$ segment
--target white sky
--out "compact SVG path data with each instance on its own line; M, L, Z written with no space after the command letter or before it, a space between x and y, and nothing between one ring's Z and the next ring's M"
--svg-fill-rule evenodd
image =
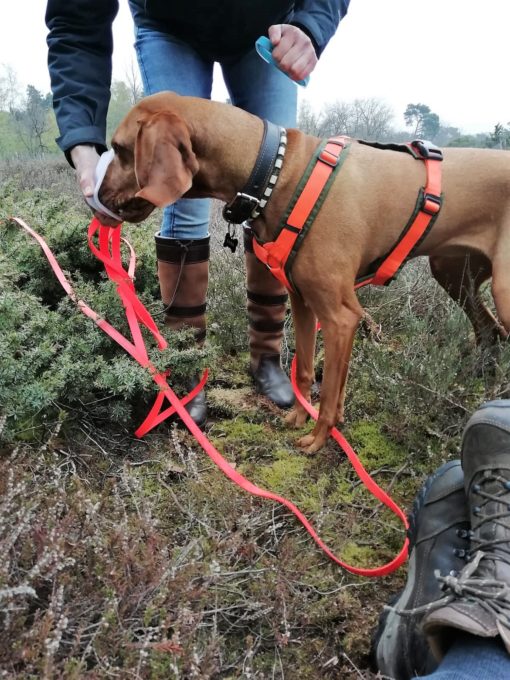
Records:
M509 48L510 0L351 0L350 10L320 61L306 90L300 89L300 96L309 100L315 108L334 100L350 101L357 97L375 97L383 99L395 112L397 128L404 129L402 113L408 103L426 103L440 118L442 123L459 127L463 133L492 130L496 122L506 124L510 121ZM3 0L0 5L0 67L7 64L14 68L22 85L32 84L45 93L50 89L46 63L46 28L44 22L45 0L20 0L14 3ZM120 0L121 9L115 23L114 77L123 78L134 55L131 20L126 0ZM213 96L223 100L226 95L219 73Z

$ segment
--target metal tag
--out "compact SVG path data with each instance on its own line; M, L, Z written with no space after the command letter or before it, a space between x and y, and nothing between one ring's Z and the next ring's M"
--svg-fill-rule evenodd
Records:
M225 240L224 238L223 246L230 249L233 253L235 252L238 245L238 239L234 237L228 232L225 235Z

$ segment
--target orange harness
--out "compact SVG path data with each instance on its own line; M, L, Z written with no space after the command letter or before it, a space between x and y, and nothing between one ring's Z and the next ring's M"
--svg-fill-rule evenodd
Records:
M293 288L290 282L290 271L294 257L302 242L304 236L303 227L309 226L315 217L314 210L318 202L322 203L334 178L334 171L339 168L340 158L349 141L346 137L340 136L329 139L323 148L317 152L315 164L307 181L288 217L284 222L276 239L272 242L260 243L254 235L253 242L253 250L259 260L266 265L273 275L292 292ZM387 285L395 276L428 232L439 213L442 204L441 189L441 168L442 154L439 148L427 141L416 140L407 144L397 145L360 142L382 149L386 148L408 152L416 159L423 160L426 170L426 186L420 189L415 210L392 250L386 255L373 273L356 280L355 289L369 284Z

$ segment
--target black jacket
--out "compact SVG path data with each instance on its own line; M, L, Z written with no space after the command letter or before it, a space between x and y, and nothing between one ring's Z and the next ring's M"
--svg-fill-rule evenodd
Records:
M49 71L51 79L54 107L61 136L56 140L61 149L66 152L79 143L94 143L100 151L105 149L106 117L110 94L113 43L112 38L112 23L118 11L118 0L48 0L46 14ZM148 27L169 33L188 42L207 58L216 61L249 50L260 35L266 35L269 25L280 23L291 23L298 26L309 35L319 56L336 30L340 20L346 14L350 0L197 0L128 0L135 25Z

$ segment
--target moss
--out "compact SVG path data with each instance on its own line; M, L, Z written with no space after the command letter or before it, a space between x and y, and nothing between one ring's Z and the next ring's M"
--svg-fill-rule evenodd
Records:
M355 489L351 480L344 474L336 474L335 487L331 492L328 499L331 504L339 504L352 503Z
M372 470L380 467L400 465L407 458L408 454L403 448L391 440L384 432L381 423L375 420L367 421L362 420L353 424L349 427L348 438L363 464Z
M228 386L239 388L240 387L248 387L253 390L253 383L248 371L249 357L248 353L242 353L231 356L219 353L215 357L214 362L211 368L211 376L214 381L215 385Z
M218 441L245 443L250 445L257 444L267 443L268 439L268 429L264 425L244 421L240 418L236 418L231 420L222 420L215 424L213 428L213 434Z
M358 567L371 567L376 566L376 557L373 548L370 546L361 546L349 540L342 548L341 555L343 560L348 564Z
M244 387L237 389L232 389L220 387L214 387L207 390L207 398L210 409L216 417L233 418L242 413L244 417L255 417L257 412L257 406L254 402L255 399L252 387Z
M272 464L262 466L257 475L261 482L269 489L281 494L302 493L303 489L306 485L306 468L309 462L305 456L296 454L287 450L281 449L274 452L275 459Z

